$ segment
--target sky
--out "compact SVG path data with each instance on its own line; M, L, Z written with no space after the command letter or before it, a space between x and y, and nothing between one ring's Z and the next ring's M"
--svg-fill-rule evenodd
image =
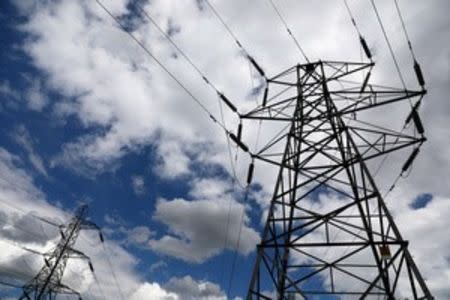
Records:
M89 204L89 219L103 229L106 241L101 244L95 231L82 231L75 247L91 258L95 271L94 277L85 261L70 260L62 281L77 290L87 299L239 299L245 297L265 216L275 181L276 168L258 162L247 200L239 183L245 182L250 158L231 144L232 169L227 140L222 130L164 70L126 34L94 0L1 1L0 113L0 279L22 285L32 279L43 265L42 256L24 251L23 246L39 252L50 251L60 237L53 226L38 220L38 216L59 224L67 223L80 204ZM399 0L416 56L423 69L428 92L420 111L427 138L408 178L400 180L386 201L404 237L410 240L410 249L433 294L439 299L450 299L450 187L447 183L450 172L449 128L450 50L449 2L445 0ZM221 108L216 92L137 8L142 7L175 42L215 87L233 101L240 111L249 111L262 97L261 78L206 3L201 0L104 0L101 1L208 110L230 129L235 131L239 120L226 106ZM314 1L274 0L310 60L361 61L361 52L357 36L342 1ZM213 4L243 46L270 76L304 61L268 1L233 1L213 0ZM394 86L401 85L370 1L348 1L359 27L374 55L375 67L371 82ZM392 0L376 1L408 88L417 86L410 54ZM397 175L407 156L393 155L375 179L381 190L386 192ZM404 120L397 111L380 111L368 117L397 129ZM244 123L243 139L253 146L257 135L256 123ZM21 294L19 289L0 287L0 299L13 299ZM261 132L261 139L269 138L273 129Z

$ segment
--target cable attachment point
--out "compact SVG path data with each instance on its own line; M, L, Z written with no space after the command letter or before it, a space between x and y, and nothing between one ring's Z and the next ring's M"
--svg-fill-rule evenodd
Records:
M414 122L416 128L418 132L422 135L424 134L424 128L419 115L417 111L415 110L413 110L412 113L412 118Z
M405 127L409 124L413 117L413 111L416 111L417 112L421 103L420 99L419 102L418 100L412 109L410 113L406 119L405 122Z
M88 261L89 269L90 269L93 274L94 272L94 268L91 261Z
M250 185L252 181L253 177L254 169L254 162L252 161L249 166L247 177L247 185Z
M416 157L419 152L419 148L415 148L405 163L402 168L402 173L406 172L410 167Z
M365 39L360 35L360 42L365 53L369 60L372 60L372 55L369 48L367 43Z
M264 91L262 106L265 107L267 103L268 91L268 85L267 83Z
M241 140L242 136L242 123L239 123L237 131L237 139L240 140Z
M371 74L370 70L366 75L360 90L360 93L363 93L365 90L368 84L369 79L371 75Z
M419 64L415 59L414 62L414 70L415 72L419 83L422 88L425 86L425 83L423 75L421 68Z
M248 55L247 56L248 59L258 72L261 76L265 78L266 76L265 77L265 72L263 70L257 63L252 56Z
M219 92L218 93L218 94L221 99L233 112L237 112L237 109L232 103L226 96Z
M249 151L249 148L240 140L232 133L229 133L230 138L244 151L247 152Z

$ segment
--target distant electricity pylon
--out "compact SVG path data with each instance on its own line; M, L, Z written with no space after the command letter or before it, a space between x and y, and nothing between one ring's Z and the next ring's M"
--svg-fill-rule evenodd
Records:
M420 70L415 69L422 89L418 91L382 87L368 83L373 63L360 63L320 61L295 66L267 80L263 103L252 111L242 115L241 119L254 119L285 123L285 129L252 157L279 166L279 171L262 239L257 248L257 257L250 283L247 299L311 299L318 295L360 299L433 299L408 249L408 241L403 239L369 170L368 164L374 159L403 148L412 147L412 151L402 168L402 172L408 171L421 146L425 140L423 127L418 114L418 107L425 92L423 78ZM411 108L409 115L405 114L405 128L413 129L413 133L409 134L373 124L376 116L369 113L379 108L392 110L409 100ZM322 194L327 194L326 199L319 200Z
M44 255L45 264L36 276L27 284L23 288L23 295L18 299L39 300L50 300L55 299L57 295L63 294L70 295L76 295L81 299L80 293L61 282L68 260L72 258L79 258L87 260L90 270L94 271L90 258L83 253L73 248L79 234L80 230L91 229L99 230L98 226L86 219L87 213L87 205L82 205L78 210L68 225L61 227L61 239L55 248ZM103 237L100 231L99 232L101 241L103 242Z

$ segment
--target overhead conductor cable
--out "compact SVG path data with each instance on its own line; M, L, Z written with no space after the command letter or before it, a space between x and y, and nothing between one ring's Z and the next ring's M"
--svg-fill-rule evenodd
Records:
M226 23L224 20L215 8L210 2L209 0L205 0L205 2L209 7L213 13L224 27L229 34L233 39L238 47L243 51L246 57L249 61L255 68L262 77L266 80L267 80L265 73L258 63L256 61L243 46L231 29Z
M367 43L360 31L359 27L358 27L353 15L349 6L347 0L343 0L348 13L350 17L352 23L359 37L359 40L362 47L368 59L372 62L372 55L369 48ZM370 77L370 72L368 74Z
M227 105L233 112L237 113L237 109L228 98L225 97L218 89L207 77L200 69L187 55L173 40L158 24L152 17L152 16L145 11L139 3L135 3L136 6L142 13L158 30L171 44L183 57L195 71L196 71L206 84L210 86L217 94Z
M397 0L394 0L395 5L397 13L399 17L408 46L409 49L414 62L414 70L416 74L416 76L421 87L424 88L425 84L425 82L421 68L418 62L417 61L413 48L409 37L401 11Z
M297 48L308 64L310 62L303 49L300 44L296 38L293 34L286 21L282 15L280 11L272 0L268 0L276 13L283 24L289 36L291 37Z
M178 78L149 50L134 34L128 31L126 27L122 24L118 18L114 16L110 10L106 7L103 4L100 0L96 0L97 4L116 22L119 27L133 39L160 67L162 69L187 93L190 97L204 112L208 114L211 119L217 124L226 132L229 132L226 128L206 107Z
M380 16L379 12L375 3L374 0L370 0L371 3L376 16L386 42L390 52L392 58L400 80L404 89L406 90L406 85L402 74L398 63L396 57L389 39L387 35L387 33Z

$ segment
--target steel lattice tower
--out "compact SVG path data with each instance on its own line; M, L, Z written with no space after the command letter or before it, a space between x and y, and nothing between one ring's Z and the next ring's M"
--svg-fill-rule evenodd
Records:
M61 226L61 239L54 249L44 255L45 264L34 278L27 284L23 288L23 294L19 299L37 300L46 299L50 300L55 299L57 295L64 294L77 295L80 300L82 298L77 291L62 283L63 274L69 259L74 258L79 258L87 260L92 273L94 270L89 258L83 253L73 248L78 237L80 230L89 229L100 230L95 224L86 219L88 209L86 205L82 205L77 211L67 226ZM103 238L100 232L100 240L103 241Z
M370 160L407 147L414 149L401 170L406 171L416 156L420 145L424 142L423 129L417 110L423 95L427 92L423 89L416 91L383 87L369 84L369 78L374 63L357 63L320 61L295 66L268 80L262 105L243 115L241 119L251 119L284 122L286 130L282 131L257 153L252 154L254 158L279 166L279 172L261 241L257 248L257 256L246 299L313 299L317 294L334 299L341 296L345 299L433 299L408 249L408 241L403 239L369 170L368 164ZM377 108L386 109L403 101L409 101L413 110L405 114L408 123L414 123L416 134L409 134L374 125L370 122L355 122L362 115ZM320 192L326 192L335 197L330 197L329 204L312 200Z

